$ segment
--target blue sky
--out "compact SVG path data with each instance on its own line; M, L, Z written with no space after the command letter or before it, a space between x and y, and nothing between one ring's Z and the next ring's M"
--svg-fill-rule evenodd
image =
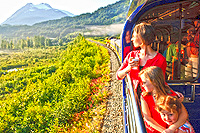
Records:
M98 9L98 8L106 6L109 4L112 4L121 0L4 0L4 2L1 2L0 7L0 24L13 14L19 9L24 6L28 3L32 3L35 5L42 3L46 3L50 5L52 8L64 10L71 12L72 14L79 15L83 13L91 13Z

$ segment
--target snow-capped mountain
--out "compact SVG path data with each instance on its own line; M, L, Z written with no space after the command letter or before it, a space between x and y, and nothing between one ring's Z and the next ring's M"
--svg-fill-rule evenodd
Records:
M73 14L67 11L65 11L57 9L52 8L49 4L43 3L36 5L31 4L33 3L27 3L26 5L18 10L10 17L5 21L1 24L18 25L32 25L36 23L43 22L41 21L46 21L50 20L59 19L63 17L69 16L70 17L74 16Z

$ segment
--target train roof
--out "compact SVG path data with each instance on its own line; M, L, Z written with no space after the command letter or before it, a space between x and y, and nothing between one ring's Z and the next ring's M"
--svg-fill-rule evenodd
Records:
M191 19L189 20L199 19L200 9L200 0L149 0L143 1L145 0L140 0L140 2L136 3L140 5L138 6L137 7L135 0L131 0L129 5L129 9L127 13L127 19L124 26L121 36L122 48L122 56L123 54L124 48L127 46L131 46L129 42L128 44L125 40L125 38L127 31L133 32L132 31L132 30L137 23L144 22L152 23L153 22L158 23L157 20L167 20L159 23L168 23L168 20L179 18L180 14L179 15L179 10L181 9L187 11L182 15L184 15L184 19ZM182 8L178 7L181 5L185 8ZM123 57L122 60L123 62Z
M127 13L127 18L129 21L133 21L133 17L136 21L137 20L139 16L152 8L156 6L164 5L172 3L180 2L183 1L183 2L186 1L190 1L195 3L196 2L200 2L200 0L147 0L135 9L135 5L134 0L131 0L128 12ZM194 4L193 6L195 6Z

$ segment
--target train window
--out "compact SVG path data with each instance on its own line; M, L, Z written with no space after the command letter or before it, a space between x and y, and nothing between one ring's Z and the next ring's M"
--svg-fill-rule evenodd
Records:
M146 22L151 23L154 27L156 31L156 40L152 45L153 49L163 54L166 58L167 63L166 78L168 80L190 81L196 78L198 73L199 55L199 31L200 21L199 23L200 7L198 1L186 1L182 2L179 2L162 6L158 6L146 12L140 17L138 22Z

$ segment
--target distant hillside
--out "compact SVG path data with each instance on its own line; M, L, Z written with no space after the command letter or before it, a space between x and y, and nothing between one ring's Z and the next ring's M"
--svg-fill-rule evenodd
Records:
M65 17L60 19L47 21L35 24L32 26L16 26L4 25L0 26L0 35L4 38L16 38L14 37L20 38L24 38L33 36L37 35L41 35L45 37L54 38L60 38L64 37L69 34L77 32L85 33L85 32L89 33L91 29L88 29L88 27L96 25L105 25L118 24L122 24L125 22L126 16L127 11L129 6L129 0L121 0L121 1L108 5L109 6L99 8L99 9L92 13L81 14L81 15L73 17Z
M41 22L50 20L59 19L63 17L70 16L74 16L73 14L69 12L56 9L52 8L49 4L43 3L36 5L31 4L33 3L29 3L27 4L18 10L11 16L5 21L1 24L18 25L33 25L33 24Z

